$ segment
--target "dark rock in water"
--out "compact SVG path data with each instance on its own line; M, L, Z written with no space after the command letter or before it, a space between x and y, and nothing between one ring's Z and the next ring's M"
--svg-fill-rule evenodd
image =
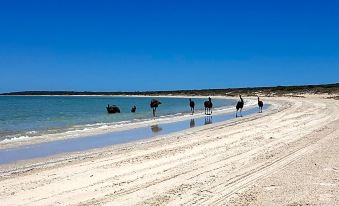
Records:
M120 111L119 107L118 107L115 105L110 105L112 106L108 105L106 108L108 113L120 113Z

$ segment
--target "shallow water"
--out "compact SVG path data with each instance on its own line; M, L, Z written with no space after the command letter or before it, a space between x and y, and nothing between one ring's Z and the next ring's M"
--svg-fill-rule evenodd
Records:
M149 104L153 97L124 97L102 96L0 96L0 141L21 138L29 138L35 136L50 134L58 134L62 132L97 128L104 126L111 126L116 124L145 121L153 117ZM169 98L159 97L158 99L162 102L157 111L157 117L163 117L177 115L182 115L189 112L188 98ZM236 101L231 99L213 99L214 107L233 107ZM107 104L115 104L119 106L121 110L121 114L108 114L106 110ZM207 99L195 98L196 110L203 110L203 102ZM137 108L137 113L131 113L130 110L134 104Z
M0 164L11 163L16 161L49 156L63 153L83 151L96 148L101 148L116 144L120 144L154 137L180 131L191 128L205 125L224 121L235 118L234 112L227 114L208 116L175 122L142 127L124 131L119 131L110 133L77 138L60 140L15 148L0 150ZM249 115L258 112L257 108L243 109L243 115ZM265 105L265 109L270 106L269 105Z

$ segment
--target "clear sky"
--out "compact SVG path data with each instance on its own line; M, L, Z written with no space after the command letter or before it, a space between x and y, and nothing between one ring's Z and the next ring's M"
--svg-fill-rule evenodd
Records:
M339 82L339 0L303 1L293 0L238 0L223 1L175 0L133 1L129 0L65 1L61 0L21 1L0 1L0 92L31 90L121 91L189 89L264 86L332 83Z

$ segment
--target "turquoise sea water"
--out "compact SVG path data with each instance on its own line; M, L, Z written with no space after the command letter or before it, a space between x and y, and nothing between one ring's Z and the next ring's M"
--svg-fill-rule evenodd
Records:
M110 125L140 121L144 121L152 118L152 113L149 104L153 97L134 97L78 96L0 96L0 141L13 139L14 138L28 137L74 130L99 127L105 125ZM157 118L176 115L183 115L189 113L189 107L188 98L163 98L158 98L162 102L157 111ZM237 100L221 99L213 99L214 108L227 107L233 107ZM105 108L109 104L114 104L120 107L122 113L118 114L108 114ZM207 99L195 98L196 106L196 111L203 110L203 102ZM131 113L130 109L133 105L137 105L137 113Z

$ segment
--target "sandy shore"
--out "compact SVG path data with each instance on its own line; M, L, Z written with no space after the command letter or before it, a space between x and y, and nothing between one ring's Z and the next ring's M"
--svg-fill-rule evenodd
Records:
M177 115L162 116L155 118L144 119L140 121L131 122L127 123L125 121L121 122L113 122L109 124L98 125L94 125L84 128L61 132L28 137L26 136L18 138L8 139L0 141L0 149L6 149L35 144L43 143L52 141L70 139L81 138L96 135L105 134L138 128L155 125L187 120L194 118L204 117L205 116L204 112L201 110L195 112L193 116L190 113ZM214 108L213 113L215 115L219 115L223 114L234 113L234 106L230 107L224 107ZM257 107L257 99L252 97L245 98L245 103L246 109L253 108ZM208 96L154 96L155 98L159 97L166 98L203 98L207 100ZM231 99L238 100L238 97L213 96L213 99ZM130 97L149 97L151 96L133 95L127 96ZM126 97L126 95L114 95L120 97Z
M305 98L271 98L275 105L273 109L264 113L201 127L176 133L159 138L76 154L56 156L52 158L21 162L17 164L0 166L0 205L292 205L339 205L339 101L317 97Z

